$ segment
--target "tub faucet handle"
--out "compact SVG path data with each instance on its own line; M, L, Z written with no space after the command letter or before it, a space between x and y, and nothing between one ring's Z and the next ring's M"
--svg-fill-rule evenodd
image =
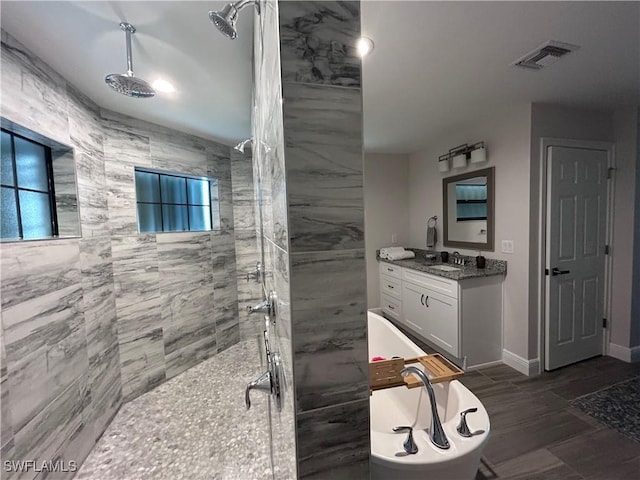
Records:
M479 435L485 432L484 430L479 430L471 432L468 426L466 419L466 415L469 413L475 413L479 409L475 408L470 408L460 413L461 419L459 424L457 427L457 432L462 436L468 438L477 435Z
M398 426L393 428L393 431L397 433L408 432L408 436L403 445L404 449L407 454L415 454L418 452L418 448L414 440L413 435L413 428L410 426Z
M260 390L267 393L272 393L273 389L272 382L271 371L269 370L264 373L257 379L249 383L246 388L245 393L245 403L247 411L251 407L250 392L252 389Z

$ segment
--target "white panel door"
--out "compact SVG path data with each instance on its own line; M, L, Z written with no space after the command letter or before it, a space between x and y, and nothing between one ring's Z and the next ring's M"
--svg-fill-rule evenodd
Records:
M545 369L550 370L602 354L604 296L608 153L602 150L553 146L548 148L547 232L546 243L547 291L545 341Z

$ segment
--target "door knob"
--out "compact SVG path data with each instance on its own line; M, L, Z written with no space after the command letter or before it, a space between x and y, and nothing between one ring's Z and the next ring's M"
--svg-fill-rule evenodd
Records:
M570 273L570 270L561 270L559 269L560 268L554 267L551 272L551 274L552 276L568 274Z

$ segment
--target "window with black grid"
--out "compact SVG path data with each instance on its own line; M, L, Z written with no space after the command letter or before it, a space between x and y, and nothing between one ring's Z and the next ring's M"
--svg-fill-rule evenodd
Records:
M139 232L209 231L219 229L218 197L217 193L218 187L216 179L189 176L178 174L135 167L136 196Z
M6 130L2 128L0 149L1 157L0 186L1 190L1 217L0 236L3 240L14 239L33 239L53 237L58 235L53 177L51 148Z

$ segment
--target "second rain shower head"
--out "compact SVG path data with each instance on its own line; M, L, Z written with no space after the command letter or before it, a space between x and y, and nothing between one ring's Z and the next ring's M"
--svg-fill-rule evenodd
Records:
M220 11L209 11L209 19L220 31L224 35L233 40L237 38L236 22L240 11L247 6L253 4L256 8L259 15L260 13L259 0L241 0L233 4L229 3Z
M117 92L130 97L139 98L147 98L155 96L156 92L148 82L134 76L131 49L131 34L137 30L129 23L120 23L120 28L125 31L126 37L127 69L127 73L117 74L110 74L105 77L105 81L107 85Z

